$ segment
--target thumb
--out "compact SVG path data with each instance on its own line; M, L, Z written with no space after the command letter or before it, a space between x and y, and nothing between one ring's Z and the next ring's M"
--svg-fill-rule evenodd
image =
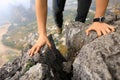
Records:
M50 49L51 49L52 46L50 42L48 40L47 44Z
M88 36L91 29L88 29L85 31L87 36Z

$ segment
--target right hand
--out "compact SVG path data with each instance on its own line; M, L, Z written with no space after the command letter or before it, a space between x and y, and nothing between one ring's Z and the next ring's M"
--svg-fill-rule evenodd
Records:
M114 27L107 24L108 23L95 22L86 30L86 34L89 35L90 34L90 30L91 32L92 30L97 32L98 37L103 36L101 35L106 35L107 34L115 31L115 28Z
M41 36L40 36L35 44L30 50L29 55L32 56L38 52L41 48L42 47L46 44L51 48L51 45L49 40L47 36L45 35Z

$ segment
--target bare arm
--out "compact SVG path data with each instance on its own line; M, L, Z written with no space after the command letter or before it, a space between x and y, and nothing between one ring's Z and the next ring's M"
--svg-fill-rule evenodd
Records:
M36 0L36 15L38 26L38 31L39 35L46 35L46 25L47 11L47 0Z
M38 52L41 48L43 46L46 44L50 47L51 47L51 45L47 37L46 29L46 25L47 13L47 0L36 0L36 15L37 19L38 29L39 37L36 43L30 50L29 55L32 56Z
M96 22L92 22L94 23L86 30L86 34L89 35L90 31L94 30L95 31L96 31L98 36L105 35L111 32L115 31L115 29L111 26L105 23ZM106 10L109 0L96 0L96 9L95 18L101 17L105 15Z
M96 12L95 17L100 17L105 15L106 9L108 5L109 0L96 0Z

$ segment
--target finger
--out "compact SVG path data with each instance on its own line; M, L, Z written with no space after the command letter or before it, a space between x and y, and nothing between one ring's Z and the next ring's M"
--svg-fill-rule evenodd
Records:
M97 35L99 38L101 36L101 32L99 28L97 31L96 29Z
M103 35L106 35L108 33L104 30L101 31Z
M101 27L101 33L104 35L108 34L107 33L104 27Z
M51 44L48 40L47 44L49 47L50 48L51 48Z
M89 31L87 30L85 31L87 36L89 35Z
M40 47L37 47L36 52L34 53L38 53L40 49Z
M30 56L33 56L36 49L36 47L32 47L30 54Z
M88 34L89 36L89 34L91 30L90 28L85 31L87 36Z
M110 33L111 32L110 29L107 28L105 29L107 33Z
M115 30L115 28L111 26L108 26L113 33Z
M32 47L29 52L29 55L32 53L33 49Z
M45 45L40 44L36 46L35 54L36 53L38 53L42 46L43 47Z
M115 31L115 28L114 27L107 24L103 24L106 26L113 32Z
M34 51L34 49L31 49L29 56L33 56L32 55Z
M32 49L30 53L31 58L34 53L34 49Z

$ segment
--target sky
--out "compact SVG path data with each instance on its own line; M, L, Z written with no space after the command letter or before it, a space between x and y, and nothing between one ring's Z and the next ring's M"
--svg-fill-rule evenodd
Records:
M0 20L1 24L3 20L4 23L4 19L5 20L9 17L10 11L10 6L15 5L23 4L23 6L27 7L25 8L29 7L29 0L0 0Z
M27 7L25 8L29 7L29 1L31 0L0 0L0 21L4 20L4 17L7 17L9 14L10 10L10 6L14 5L18 5L21 4L25 7ZM48 0L48 6L51 7L52 5L52 0ZM67 0L66 4L70 2L68 1L73 1L71 0ZM78 0L74 0L76 1ZM111 1L113 0L109 0ZM120 0L117 0L119 1L120 1ZM94 1L95 0L93 0L93 1Z
M23 4L23 6L28 7L29 6L28 2L29 4L29 0L0 0L0 11L5 9L10 7L9 6L9 5L13 5L14 3L14 5ZM48 5L51 5L52 0L48 0L48 3L51 3Z
M29 4L28 5L29 1L30 0L0 0L0 12L3 11L7 11L8 10L10 5L13 5L24 4L24 5L26 8Z
M4 21L4 19L8 16L9 16L10 10L11 8L9 7L13 5L17 5L21 4L25 7L28 8L30 4L29 5L30 1L29 3L30 0L0 0L0 22L3 21ZM52 0L48 0L48 5L51 6L52 4Z
M30 0L0 0L0 9L3 8L5 8L9 6L10 5L15 4L13 5L17 4L16 5L23 3L21 4L25 4L24 6L28 5L26 4L30 2L28 1Z

